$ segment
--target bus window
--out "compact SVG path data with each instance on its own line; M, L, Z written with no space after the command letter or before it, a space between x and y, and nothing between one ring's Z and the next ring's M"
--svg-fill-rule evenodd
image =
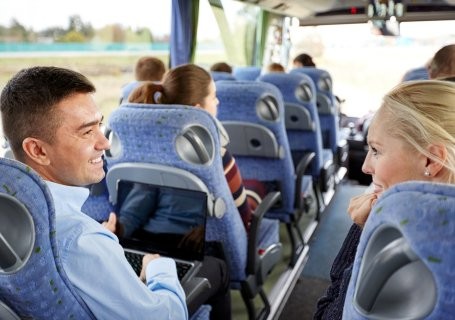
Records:
M342 112L350 116L359 117L377 109L381 102L382 96L395 85L401 81L403 75L410 69L424 66L439 48L449 43L455 43L455 36L452 31L455 27L455 21L428 21L426 22L401 22L400 27L401 36L397 37L387 37L373 34L371 25L363 24L331 25L325 26L303 27L294 26L290 28L292 45L291 58L302 52L306 52L313 56L317 67L328 70L332 76L335 94L346 100L342 107Z

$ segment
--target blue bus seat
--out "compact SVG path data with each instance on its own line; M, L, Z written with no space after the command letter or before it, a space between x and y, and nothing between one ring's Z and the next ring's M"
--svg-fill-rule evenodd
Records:
M233 72L234 77L238 80L256 80L261 74L262 70L260 67L256 66L237 66L239 67L234 67Z
M334 188L334 155L331 149L324 148L322 141L322 134L319 116L316 106L316 99L315 88L312 80L307 76L303 74L269 73L258 78L259 81L270 83L278 88L283 96L285 107L285 111L287 122L286 128L291 150L293 154L294 161L306 152L314 152L316 156L310 168L315 184L320 187L320 191L324 192ZM297 114L297 110L307 112L302 114ZM302 127L298 129L298 122L302 122Z
M452 319L454 314L455 282L453 268L455 264L455 185L413 181L399 184L391 188L382 195L374 206L362 233L358 247L348 291L345 302L343 319Z
M317 108L319 116L323 142L323 147L332 150L336 161L335 162L338 167L344 166L347 159L348 151L348 147L346 139L341 138L339 123L340 119L339 115L340 111L338 106L338 102L333 93L333 82L330 73L323 69L307 67L292 69L290 73L300 73L309 76L314 82L317 94L316 100L317 104Z
M214 81L225 80L236 80L235 76L232 74L227 72L217 71L210 71L211 76Z
M228 148L234 156L245 180L258 180L269 185L275 186L282 194L281 204L268 213L268 217L277 219L286 224L292 245L292 260L295 261L304 245L305 241L303 233L311 229L303 230L299 227L299 220L304 216L317 216L319 210L311 176L305 174L308 166L314 159L314 152L308 152L295 167L290 149L285 127L284 112L282 96L276 87L267 83L255 81L219 81L216 83L217 89L217 96L220 102L218 108L218 117L228 132L231 139Z
M146 182L174 187L196 188L207 193L210 216L207 221L206 240L222 243L231 277L231 287L241 291L251 317L256 314L253 299L259 294L266 306L263 311L267 313L269 304L262 288L265 277L274 265L281 260L281 245L278 232L279 227L277 221L262 218L269 207L279 200L280 194L276 192L269 194L261 203L254 213L251 229L248 236L244 227L225 178L221 157L219 131L215 119L207 112L199 108L177 105L126 104L114 111L109 120L109 127L114 140L118 141L119 147L116 152L106 156L109 177L110 171L126 165L132 168L148 167L156 178L148 178L143 174L134 174L132 170L124 179L146 179Z
M55 237L55 213L52 197L45 182L30 167L11 159L1 158L0 163L0 183L2 187L0 193L0 300L21 318L46 319L96 319L82 299L74 289L66 275L59 259L59 250Z

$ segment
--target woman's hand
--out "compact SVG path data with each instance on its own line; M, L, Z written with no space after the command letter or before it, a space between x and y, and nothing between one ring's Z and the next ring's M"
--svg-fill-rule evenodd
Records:
M369 194L364 194L351 198L348 208L348 212L351 218L355 224L362 228L366 222L372 207L378 198L379 194L375 193L367 193Z

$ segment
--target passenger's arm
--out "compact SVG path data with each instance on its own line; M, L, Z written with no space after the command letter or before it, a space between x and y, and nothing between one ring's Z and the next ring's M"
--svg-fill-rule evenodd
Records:
M361 233L361 229L355 224L353 224L350 229L338 254L333 263L330 274L331 282L324 296L319 299L314 316L313 320L334 319L342 319L342 313L345 299L352 271L352 267L354 260Z
M234 159L227 149L223 148L221 150L223 166L224 170L225 177L233 197L236 206L239 212L246 230L249 231L252 217L252 211L249 205L245 189L243 182L240 171Z
M98 319L148 319L153 318L184 319L188 318L184 292L177 277L175 263L172 259L164 258L155 259L149 262L146 268L146 285L139 279L125 258L123 249L110 234L99 226L101 230L83 235L73 242L67 244L66 250L62 250L62 260L64 269L69 278L83 299Z

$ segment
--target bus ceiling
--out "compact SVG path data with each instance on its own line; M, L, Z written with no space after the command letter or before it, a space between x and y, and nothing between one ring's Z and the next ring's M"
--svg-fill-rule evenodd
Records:
M392 18L398 22L419 21L450 20L455 20L455 0L434 0L430 1L426 0L308 0L304 1L300 0L236 0L258 6L265 10L286 16L295 17L299 19L301 26L364 23L373 20L388 20Z

